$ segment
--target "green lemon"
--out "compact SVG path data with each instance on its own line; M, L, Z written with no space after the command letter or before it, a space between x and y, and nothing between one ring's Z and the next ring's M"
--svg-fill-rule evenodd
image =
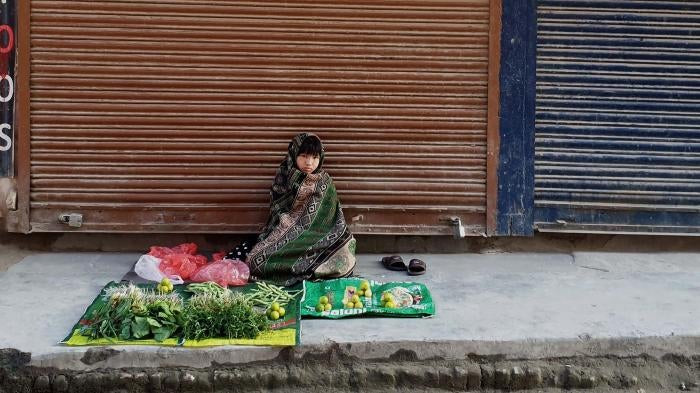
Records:
M327 296L321 296L319 300L320 305L321 304L325 304L324 305L329 303L329 300Z
M279 317L284 317L286 313L286 311L283 307L279 307L281 308L278 311Z
M274 320L278 320L280 317L280 315L278 311L271 311L270 314L270 319Z
M332 309L332 305L330 304L325 304L324 306L324 310L327 311L331 311Z
M393 301L389 301L384 304L384 307L387 308L392 309L397 307Z
M319 312L323 312L325 309L324 304L317 304L315 308L316 311Z
M274 311L279 311L280 307L279 303L275 302L273 302L270 307L271 310Z

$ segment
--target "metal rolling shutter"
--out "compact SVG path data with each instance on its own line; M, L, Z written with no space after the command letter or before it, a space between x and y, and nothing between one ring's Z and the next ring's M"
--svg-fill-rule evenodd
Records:
M63 1L31 0L31 223L33 231L67 231L57 220L59 213L82 213L84 231L255 232L266 218L271 180L292 136L300 131L318 132L328 149L327 169L335 180L349 221L358 233L450 233L447 217L459 216L472 233L484 232L486 197L486 154L489 0L376 0L306 1L160 0Z
M535 204L536 226L541 230L642 232L700 234L700 1L667 1L593 0L585 1L539 0L538 6L537 85Z

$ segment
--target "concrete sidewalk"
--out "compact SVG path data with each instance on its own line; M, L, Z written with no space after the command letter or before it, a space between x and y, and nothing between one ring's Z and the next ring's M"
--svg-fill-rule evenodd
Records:
M613 354L624 355L679 353L696 354L700 351L700 262L700 253L663 253L651 254L582 252L570 254L516 253L512 254L451 254L403 255L406 260L417 256L428 263L428 272L425 276L409 277L404 273L387 271L379 265L380 255L360 255L356 272L362 276L383 281L413 280L425 283L432 292L437 306L437 316L427 319L389 319L303 320L301 350L319 348L336 343L356 356L366 359L388 357L399 348L412 351L421 358L464 359L470 352L482 355L497 354L515 358ZM103 286L111 280L119 280L131 267L139 255L122 253L48 253L29 256L0 275L0 348L12 348L31 353L32 366L80 370L115 367L149 367L166 366L207 367L213 364L232 364L272 359L280 355L281 348L236 347L196 349L125 346L97 361L86 361L86 348L65 347L55 344L65 336Z

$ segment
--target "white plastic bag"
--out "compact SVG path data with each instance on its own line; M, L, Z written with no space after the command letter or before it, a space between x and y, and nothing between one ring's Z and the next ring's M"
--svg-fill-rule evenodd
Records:
M140 257L135 266L134 270L137 275L142 278L150 281L159 282L164 278L169 278L172 283L177 285L185 283L184 282L181 277L176 275L168 276L159 270L160 259L150 255L145 254Z

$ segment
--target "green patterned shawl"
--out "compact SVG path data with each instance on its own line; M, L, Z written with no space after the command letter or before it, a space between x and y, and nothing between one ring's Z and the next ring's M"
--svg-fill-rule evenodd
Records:
M272 281L286 285L292 285L304 279L341 277L351 274L355 264L355 242L347 227L332 179L322 168L324 155L322 151L318 168L311 174L307 174L297 169L295 164L299 149L305 138L316 135L305 133L296 136L289 145L287 156L278 169L271 192L270 216L256 244L245 259L250 268L252 278Z

